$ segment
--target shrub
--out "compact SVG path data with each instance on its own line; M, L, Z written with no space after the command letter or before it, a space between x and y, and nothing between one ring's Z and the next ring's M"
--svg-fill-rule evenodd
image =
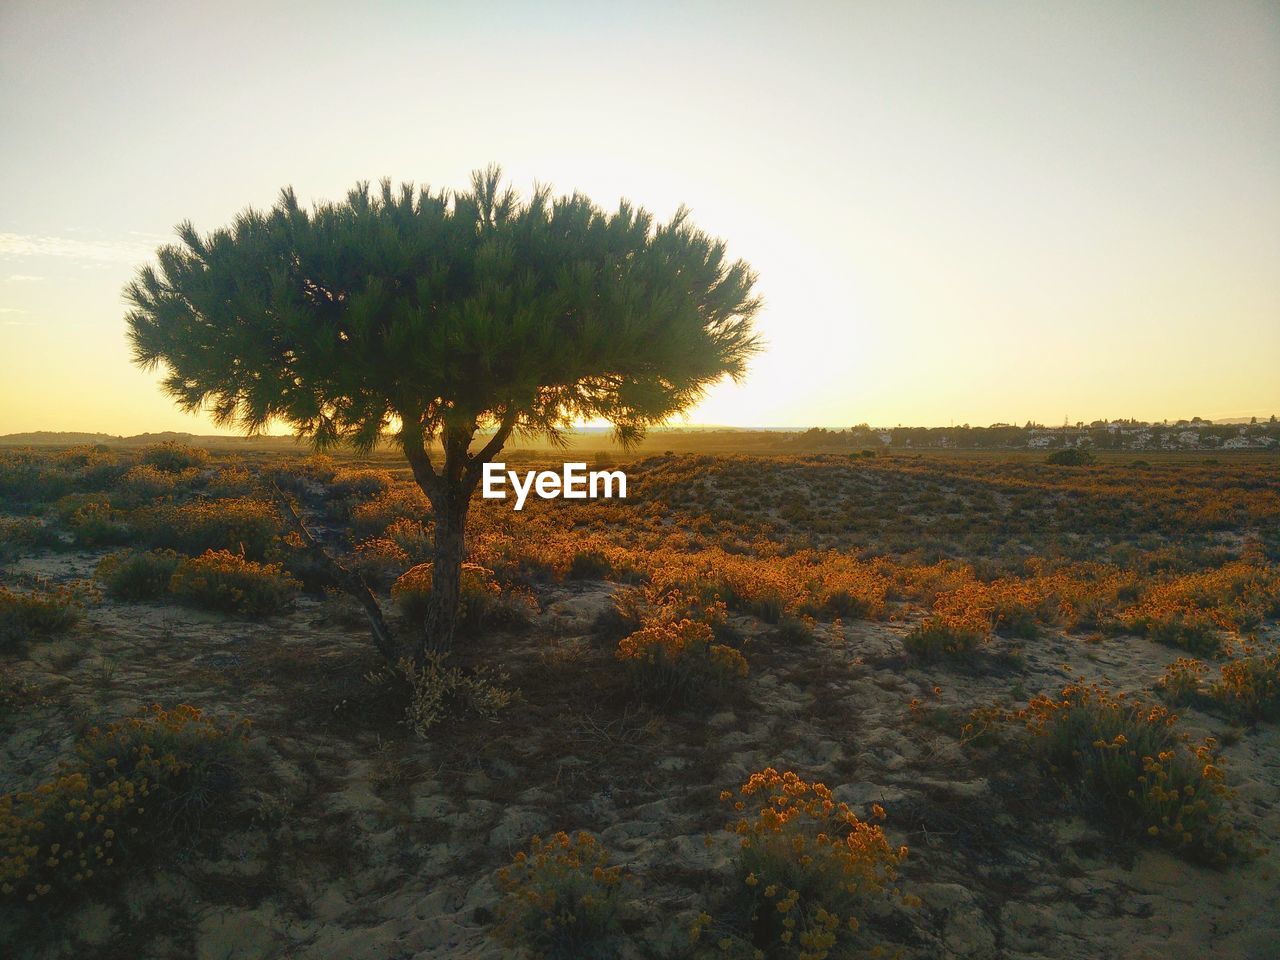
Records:
M1076 448L1065 448L1051 453L1046 459L1046 463L1064 466L1080 466L1093 464L1097 459L1092 452L1086 449Z
M973 651L985 641L985 634L970 627L950 624L943 618L935 615L918 624L903 639L905 651L913 657L926 661L936 660L944 656L960 656Z
M139 456L141 463L155 468L166 473L178 474L191 469L204 467L209 462L209 455L206 450L190 446L174 440L167 440L143 448Z
M170 548L191 555L213 550L233 550L252 560L262 560L275 541L279 526L279 518L274 505L266 500L238 499L203 501L180 505L164 505L136 510L132 519L149 546Z
M513 700L513 692L502 685L509 677L484 665L468 672L447 664L447 654L429 653L421 667L416 667L410 659L402 658L396 665L370 674L366 677L371 683L380 684L390 682L403 685L407 702L403 722L419 737L425 739L433 728L445 720L473 716L492 721Z
M168 593L172 577L180 562L179 556L172 550L155 550L144 553L127 550L109 555L101 560L96 567L95 575L104 585L108 594L118 599L133 601L158 599Z
M336 472L329 482L329 492L331 496L339 498L349 498L367 501L384 495L391 487L391 479L385 472L369 469L341 469Z
M499 871L498 884L505 897L498 910L498 935L507 945L524 948L531 956L548 960L604 960L618 955L622 935L618 906L621 867L609 866L607 851L590 835L582 831L574 837L562 832L546 839L534 836L528 853L518 853L512 865Z
M1268 648L1253 644L1247 644L1243 656L1224 663L1220 669L1221 678L1211 686L1209 694L1217 702L1226 706L1233 715L1251 721L1280 719L1280 646L1273 645Z
M396 582L412 563L408 555L395 541L385 538L371 538L356 545L350 567L361 576L367 583L379 588L383 588Z
M414 519L399 518L389 523L384 532L384 537L398 546L409 559L411 565L426 561L431 557L434 549L432 533L428 526Z
M568 570L568 578L582 580L596 580L608 578L613 572L613 567L607 556L603 552L596 550L575 551Z
M1232 791L1225 785L1213 738L1194 746L1175 730L1176 717L1163 706L1145 704L1122 693L1111 693L1102 687L1081 682L1066 686L1059 697L1040 696L1031 700L1026 707L1003 718L1024 725L1031 735L1030 749L1054 778L1108 824L1135 837L1151 838L1192 859L1220 863L1243 849L1229 817Z
M772 960L820 960L861 947L875 952L861 931L860 917L871 899L893 895L912 905L919 901L894 887L899 865L907 855L906 847L891 848L881 826L861 820L846 804L836 802L830 790L820 783L808 783L790 771L783 773L769 768L751 775L737 795L725 790L720 798L734 807L735 819L726 828L735 843L734 880L719 920L703 912L692 925L691 938L697 944L707 939L717 947L705 955L738 958L768 957ZM885 811L874 805L873 816L882 820Z
M134 506L174 495L181 481L194 478L194 470L190 477L184 477L147 464L138 464L127 471L115 484L115 494L121 502Z
M137 716L88 731L77 746L76 757L59 776L32 790L0 796L0 893L8 903L21 906L67 899L93 882L133 866L154 844L191 832L237 785L240 749L247 734L247 724L220 724L185 704L168 711L157 705Z
M1221 665L1219 678L1211 683L1205 684L1206 665L1198 660L1180 658L1168 668L1157 684L1163 695L1173 704L1189 704L1216 708L1234 719L1252 722L1280 719L1280 646L1246 643L1241 655Z
M59 539L55 531L34 517L12 519L0 518L0 563L5 563L17 558L27 549L51 546L59 543Z
M110 500L104 493L74 494L62 498L55 504L54 513L72 534L76 544L87 547L95 547L128 543L132 536L130 529L124 522L123 514L113 508Z
M493 571L476 564L464 563L460 573L460 598L459 625L466 630L474 630L493 624L517 624L527 622L534 602L529 595L518 591L503 591L494 579ZM398 578L391 588L392 599L398 610L408 619L415 622L423 621L427 613L432 586L432 563L422 563L411 568Z
M79 620L84 599L83 592L73 587L63 586L21 593L0 585L0 648L15 644L33 636L47 636L68 630Z
M721 692L748 675L748 664L742 654L728 645L715 643L712 627L706 621L686 619L677 620L654 620L619 641L615 655L625 666L630 686L641 698L652 701L688 703Z
M210 550L201 556L180 562L171 580L170 590L180 602L202 608L252 614L275 614L289 604L300 586L299 582L286 575L281 564L261 564L225 550L215 551Z

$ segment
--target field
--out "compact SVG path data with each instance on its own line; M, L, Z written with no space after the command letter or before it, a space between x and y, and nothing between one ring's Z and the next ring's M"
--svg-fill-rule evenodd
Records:
M1109 454L1090 466L1052 466L1033 453L901 454L585 453L593 467L618 462L629 474L626 501L474 502L469 520L464 633L448 658L390 665L377 649L361 606L287 516L286 500L324 550L371 587L398 639L413 640L430 584L431 511L399 461L385 453L365 460L250 449L207 451L170 442L135 448L0 449L0 938L25 958L181 958L820 957L1143 958L1272 956L1280 921L1280 470L1274 453ZM553 461L544 450L505 457L524 466Z

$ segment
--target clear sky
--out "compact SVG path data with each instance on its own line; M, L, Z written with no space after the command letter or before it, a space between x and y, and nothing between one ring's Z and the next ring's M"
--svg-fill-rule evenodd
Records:
M304 199L340 198L355 180L389 177L462 188L471 169L498 161L519 188L540 181L585 192L607 207L625 195L665 218L681 203L759 271L766 347L743 385L716 388L690 421L742 425L938 424L1280 414L1280 5L1273 2L1101 2L687 3L88 3L5 0L0 10L0 430L210 431L208 420L182 414L128 358L121 287L181 219L213 230L246 205L269 206L286 183Z

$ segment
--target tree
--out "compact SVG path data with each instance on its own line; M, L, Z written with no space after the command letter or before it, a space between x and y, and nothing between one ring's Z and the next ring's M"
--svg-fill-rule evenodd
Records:
M515 431L557 440L574 421L609 420L619 441L633 444L650 427L689 407L723 375L738 379L759 344L751 325L761 301L751 292L757 277L744 261L728 262L724 244L693 227L682 207L666 225L625 201L609 214L578 193L556 199L541 185L524 201L491 168L473 174L469 192L358 184L343 202L302 207L289 187L267 213L248 208L228 227L201 237L188 221L177 228L181 244L159 247L156 266L143 266L127 289L129 334L136 364L166 368L162 387L187 411L210 410L216 422L254 433L283 420L319 449L344 442L366 452L385 436L395 437L432 508L435 522L432 597L416 654L453 643L468 506L483 469Z

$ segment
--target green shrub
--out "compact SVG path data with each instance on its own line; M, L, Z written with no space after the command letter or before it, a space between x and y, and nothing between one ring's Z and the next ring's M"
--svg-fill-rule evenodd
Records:
M46 637L70 629L80 619L83 596L74 588L61 586L50 589L21 593L0 585L0 648L11 646L33 637Z
M201 608L259 615L278 613L290 604L301 584L286 574L280 564L260 564L228 551L209 551L199 557L179 562L170 584L171 593L182 603Z
M233 550L252 560L263 560L276 540L279 527L279 516L273 504L262 500L239 498L233 499L201 501L179 505L166 504L136 510L131 518L140 535L149 546L169 548L191 555L213 550Z
M166 473L179 474L191 469L203 468L209 462L209 455L206 450L190 446L174 440L167 440L143 448L139 457L141 463L155 468Z
M404 722L418 737L426 739L432 729L444 721L472 716L491 721L512 702L513 692L503 686L509 676L484 665L468 671L447 664L447 654L427 654L422 666L417 666L405 657L395 665L369 674L366 679L375 684L391 684L399 688L405 699Z
M915 626L903 639L904 648L910 656L923 661L932 661L944 657L962 656L971 652L983 644L985 637L980 631L947 622L941 617L933 616Z
M77 494L62 498L55 506L55 512L72 534L77 545L92 548L129 543L133 535L121 512L114 509L107 495L99 493L89 494Z
M58 545L60 541L55 531L34 517L8 519L0 517L0 563L5 563L17 558L30 549Z
M178 554L170 550L155 550L147 552L138 552L126 550L109 555L100 561L95 570L95 575L104 585L108 594L118 599L134 601L159 599L168 593L171 579L180 561Z
M613 566L609 559L602 552L593 550L575 552L570 563L568 574L569 579L584 580L598 580L608 578L613 572Z
M1090 812L1111 828L1138 838L1151 838L1194 860L1221 864L1247 847L1236 835L1231 814L1232 792L1225 783L1214 739L1194 746L1176 730L1176 716L1160 705L1147 704L1096 685L1073 683L1064 688L1059 697L1038 696L1017 712L977 711L975 717L988 713L1023 726L1032 735L1027 744L1033 756Z
M1093 464L1097 459L1092 452L1086 449L1072 447L1054 451L1046 459L1046 463L1064 466L1081 466Z
M75 759L66 763L60 775L32 790L0 796L0 902L27 912L69 901L101 880L137 869L149 851L191 834L237 787L247 724L222 725L185 704L168 711L157 705L138 716L87 731L77 746Z

